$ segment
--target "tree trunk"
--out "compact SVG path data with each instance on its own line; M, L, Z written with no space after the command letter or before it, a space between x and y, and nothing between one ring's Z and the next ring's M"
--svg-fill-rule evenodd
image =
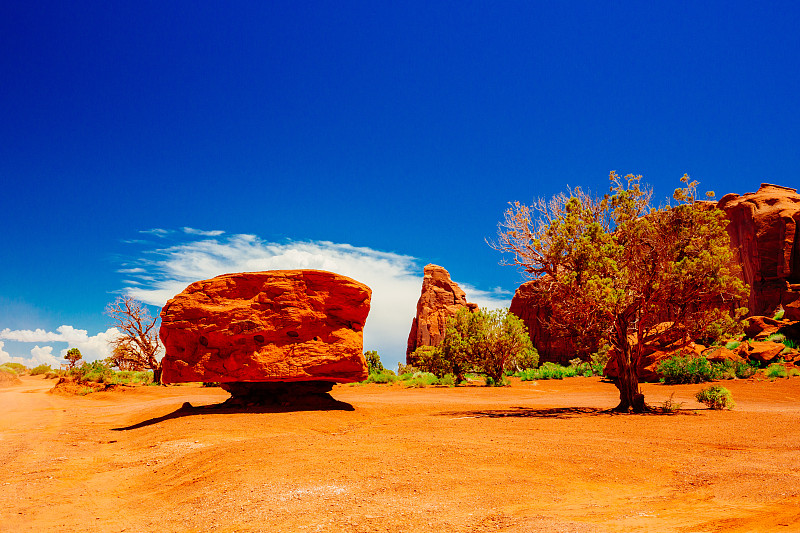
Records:
M156 384L162 384L161 382L162 370L162 366L159 362L153 369L153 382Z
M633 347L630 343L627 334L628 321L625 316L619 316L615 321L615 334L612 343L616 347L617 377L615 383L620 393L620 403L614 410L621 412L627 412L631 410L639 414L647 409L644 400L644 396L641 392L638 379L639 363L641 352L641 345L638 341Z
M639 387L638 376L638 361L632 362L630 356L617 351L617 362L618 376L615 383L620 393L620 402L615 411L624 412L632 411L638 413L644 412L646 408L644 397Z

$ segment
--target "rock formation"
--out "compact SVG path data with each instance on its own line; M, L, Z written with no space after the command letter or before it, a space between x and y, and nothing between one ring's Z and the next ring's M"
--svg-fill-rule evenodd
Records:
M785 309L785 319L800 320L800 196L795 189L771 184L762 184L757 192L742 195L732 194L725 195L718 204L730 221L728 228L732 246L737 249L745 281L751 288L748 306L751 315L772 315L780 305Z
M407 345L406 361L410 364L409 356L420 346L435 346L441 343L444 336L446 320L457 313L459 309L466 308L474 311L478 309L477 304L467 302L464 291L454 282L450 278L448 271L440 266L429 264L424 268L424 275L421 294L417 304L417 312L412 324Z
M370 308L371 290L365 285L338 274L314 270L281 270L263 272L228 274L191 284L182 292L167 302L161 313L162 322L160 336L165 348L162 381L168 383L196 381L217 382L235 395L246 396L256 390L266 393L273 389L284 391L286 382L320 382L316 385L305 384L318 393L331 388L333 383L361 381L368 376L363 352L363 326ZM257 383L277 383L272 386Z

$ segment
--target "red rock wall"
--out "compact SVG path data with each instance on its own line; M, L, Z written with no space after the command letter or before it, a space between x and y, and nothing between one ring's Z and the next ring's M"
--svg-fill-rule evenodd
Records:
M728 194L719 201L718 207L724 211L730 221L728 228L732 246L737 249L745 280L751 288L748 306L751 315L770 315L780 306L784 307L787 319L800 320L800 196L795 189L763 183L757 192L742 195Z

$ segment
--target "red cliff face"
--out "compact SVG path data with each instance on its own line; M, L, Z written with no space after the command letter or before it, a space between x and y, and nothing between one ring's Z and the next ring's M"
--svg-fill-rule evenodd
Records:
M348 382L360 381L368 377L363 352L363 327L370 308L371 290L365 285L338 274L313 270L285 270L224 275L191 284L163 307L160 337L167 351L163 361L163 383L195 381L230 383L235 382L288 382L311 381Z
M786 310L785 319L800 320L800 196L795 189L763 183L757 192L742 195L728 194L720 200L718 207L724 211L730 221L728 228L732 246L737 250L745 281L750 285L751 291L748 306L751 315L771 315L780 305Z
M435 346L441 343L444 336L446 320L457 313L459 309L466 308L473 310L477 309L477 304L467 303L464 291L454 282L450 278L448 271L440 266L429 264L424 269L424 275L421 294L417 304L417 314L413 320L407 346L407 364L410 362L408 358L419 346Z

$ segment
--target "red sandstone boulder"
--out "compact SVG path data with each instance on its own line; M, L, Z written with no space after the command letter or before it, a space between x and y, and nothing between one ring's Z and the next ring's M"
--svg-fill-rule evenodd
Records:
M413 321L407 344L406 362L410 364L409 356L418 348L422 346L438 346L444 337L446 321L453 316L461 309L466 308L474 311L478 309L477 304L467 302L464 291L454 282L450 278L448 271L441 266L430 264L424 267L424 275L421 294L417 304L417 312Z
M769 336L778 332L784 324L780 321L771 318L762 316L752 316L747 319L747 324L744 330L746 336L751 339L760 340L766 339Z
M777 359L781 353L785 348L785 344L767 341L765 342L754 342L744 343L741 345L745 346L743 355L751 360L759 361L760 363L765 364Z
M739 261L742 267L744 280L751 286L748 308L752 315L771 315L781 304L785 311L785 319L800 320L800 196L795 189L771 184L762 184L757 192L742 195L728 194L719 201L718 207L725 211L730 222L728 229L732 246L738 250Z
M743 358L733 351L723 346L714 346L702 353L711 362L720 363L726 361L730 361L738 363L744 362Z
M182 292L167 302L161 313L162 322L160 336L165 348L162 381L168 383L197 381L229 383L236 382L356 382L367 378L367 368L363 353L363 327L370 308L371 290L365 285L341 275L317 270L279 270L263 272L228 274L191 284Z

